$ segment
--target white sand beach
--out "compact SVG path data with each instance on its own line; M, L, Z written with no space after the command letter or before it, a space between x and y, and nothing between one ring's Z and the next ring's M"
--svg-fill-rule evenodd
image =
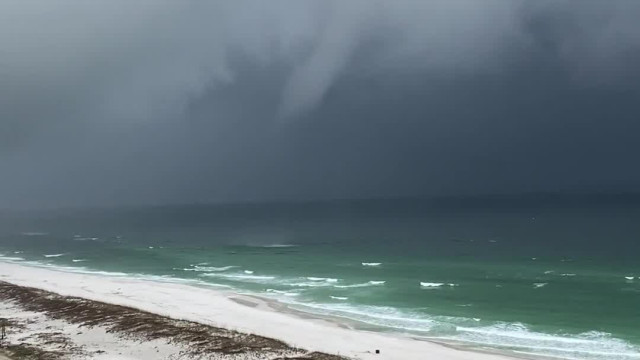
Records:
M20 286L37 288L66 296L71 296L134 308L168 317L259 335L283 341L292 346L307 350L339 355L355 359L422 359L445 360L502 360L510 358L503 355L460 350L431 342L415 340L410 338L350 329L328 321L304 319L291 313L276 311L261 301L229 292L176 283L60 271L51 269L25 266L12 263L0 262L0 280ZM163 344L146 344L148 352L133 346L123 359L176 358L180 349ZM118 342L104 332L91 337L89 342ZM72 339L79 337L77 329L66 331ZM162 354L157 352L160 345L164 346ZM126 343L121 349L128 349ZM380 354L375 354L376 349L380 350ZM5 303L4 310L9 309Z

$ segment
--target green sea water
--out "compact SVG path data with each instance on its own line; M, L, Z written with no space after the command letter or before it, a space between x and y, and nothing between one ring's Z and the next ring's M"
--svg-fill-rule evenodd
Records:
M359 328L460 342L477 347L485 347L571 359L640 359L640 201L618 196L614 199L570 198L484 199L339 201L316 203L161 207L4 213L0 217L0 260L36 266L51 266L69 271L93 272L105 276L133 276L165 281L181 281L198 286L216 283L242 292L277 299L298 310L341 318Z

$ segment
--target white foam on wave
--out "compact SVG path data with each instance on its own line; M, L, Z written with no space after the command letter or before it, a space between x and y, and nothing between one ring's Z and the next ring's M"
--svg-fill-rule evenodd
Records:
M527 351L538 356L557 356L563 359L621 359L628 360L640 358L638 348L620 339L612 338L610 334L593 331L577 335L561 334L548 334L532 331L526 325L519 323L496 323L489 325L481 325L481 318L459 318L440 316L434 316L388 307L357 305L345 303L295 303L298 307L317 314L335 316L368 324L406 331L415 332L428 339L450 340L470 344L513 350ZM566 357L571 354L577 357Z
M97 241L100 239L97 237L82 237L75 235L74 236L74 240L77 241Z
M344 301L344 300L348 300L348 297L331 296L330 296L331 299L339 300Z
M362 264L361 262L362 266L371 267L376 267L382 265L382 263L371 263L363 262Z
M440 288L444 286L452 287L456 287L460 285L453 283L440 283L424 282L420 282L420 287L428 289L435 289Z
M222 272L227 271L234 268L236 268L239 266L230 266L216 267L204 266L196 265L191 268L183 268L182 270L186 271L205 272Z
M255 271L247 270L242 271L246 274L253 274L254 272Z
M635 278L632 276L625 276L625 279L628 280L632 280Z
M445 337L445 339L451 339L498 348L504 348L521 352L524 351L532 355L557 357L563 359L640 359L640 353L637 348L622 340L613 338L611 334L595 331L586 332L578 335L562 334L548 334L532 331L525 325L520 323L498 323L493 325L478 327L457 327L458 335L451 337Z
M324 281L332 283L338 282L338 279L334 278L313 277L312 277L307 277L305 278L311 281Z
M292 281L283 281L282 280L281 285L293 287L325 287L334 286L331 284L326 282L312 281L302 282L294 280Z
M334 285L342 280L334 278L314 277L306 277L302 278L296 278L282 279L277 283L282 286L299 287L307 287L311 288L320 287L329 287L333 286L337 287L341 287L341 285Z
M335 316L368 324L378 326L394 328L403 330L426 331L434 324L434 321L419 314L408 311L403 311L392 307L364 305L354 305L347 302L337 303L316 303L292 301L288 303L295 306L295 307L314 314ZM335 299L344 301L348 299Z
M567 277L573 277L577 275L574 273L562 273L564 274L560 274L560 276Z
M0 260L9 261L24 261L25 259L21 257L17 257L9 256L0 255Z
M62 253L58 254L48 254L42 255L47 258L60 257L66 255L65 253Z
M267 289L266 292L271 293L273 293L286 296L291 297L299 296L300 294L295 292L278 290L274 289Z
M21 254L25 252L21 251L15 251L12 253L17 254Z
M387 282L385 281L368 281L367 283L363 283L347 285L333 285L333 287L340 288L358 288L362 287L379 286L383 285Z
M261 276L257 275L239 274L227 274L216 272L212 273L204 273L199 276L209 277L224 278L222 279L237 280L255 282L262 282L268 280L273 280L277 277L271 276Z
M72 262L85 262L88 260L84 259L72 259Z
M544 287L549 283L535 283L533 284L534 288L540 288Z

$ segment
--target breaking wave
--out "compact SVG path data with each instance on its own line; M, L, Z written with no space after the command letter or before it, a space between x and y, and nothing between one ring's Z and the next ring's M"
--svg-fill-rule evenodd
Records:
M313 277L312 277L305 278L311 281L324 281L332 283L338 282L338 279L332 278Z
M348 285L334 285L335 288L356 288L365 287L376 286L380 286L384 285L387 281L369 281L365 283L354 284Z
M233 266L215 267L196 265L189 268L183 268L182 270L186 271L205 272L222 272L235 268L239 267L237 266Z

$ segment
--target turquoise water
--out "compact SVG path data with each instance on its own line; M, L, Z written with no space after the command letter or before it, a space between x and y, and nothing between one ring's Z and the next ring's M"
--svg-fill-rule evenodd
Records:
M243 292L274 298L302 311L340 317L368 330L406 333L414 336L459 341L467 344L570 359L640 359L640 207L633 202L529 201L454 201L444 202L399 200L286 204L164 207L108 210L3 213L0 222L0 252L4 260L41 266L63 267L70 271L100 272L108 276L144 276L155 279L188 280L193 284L221 284Z

